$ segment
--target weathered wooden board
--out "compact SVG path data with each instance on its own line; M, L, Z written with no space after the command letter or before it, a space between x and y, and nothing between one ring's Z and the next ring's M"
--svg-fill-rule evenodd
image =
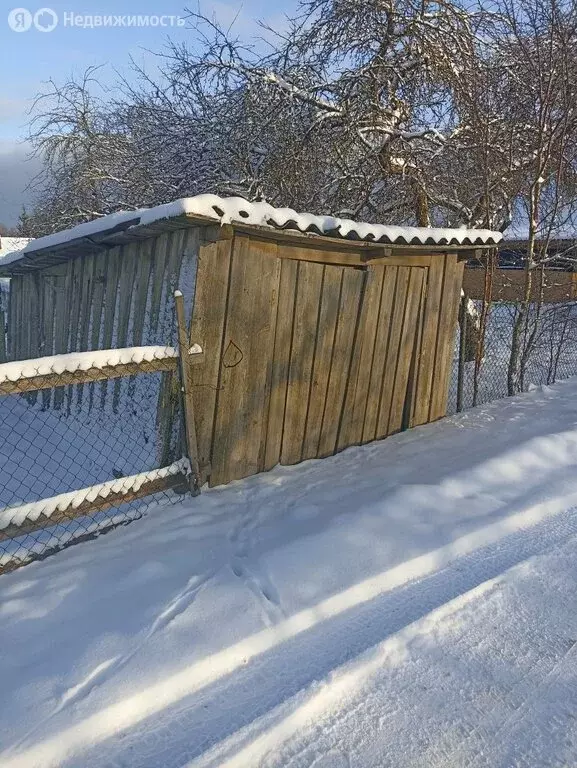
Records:
M274 323L276 308L270 301L271 289L279 281L279 264L277 259L271 258L259 247L251 248L249 237L235 236L233 248L227 310L215 422L215 437L212 454L211 483L216 484L258 473L264 417L267 411L262 400L267 385L270 353L274 344Z
M61 273L55 279L55 297L54 320L54 354L64 354L67 350L69 331L69 325L67 316L69 311L73 287L72 282L72 262L56 267L55 271L61 269ZM53 392L53 404L55 408L61 408L64 401L65 388L59 387Z
M351 404L349 395L343 425L340 446L361 444L363 440L365 421L369 401L373 394L371 390L372 369L377 335L381 330L379 326L379 312L383 291L383 284L389 267L379 266L372 266L367 269L362 311L357 339L359 361L353 399ZM378 397L373 397L375 404Z
M415 385L414 404L411 425L419 425L428 422L433 382L434 368L441 313L441 296L445 263L445 258L440 256L433 260L427 273L423 312L423 324L418 365L415 374Z
M388 343L383 375L380 402L375 436L380 439L389 435L389 426L393 404L394 390L401 351L402 332L404 324L411 268L398 266L394 291L392 313L390 319Z
M279 463L281 454L283 429L285 417L293 323L296 294L298 263L293 260L282 260L280 267L280 279L274 342L273 346L268 415L266 433L263 469L267 470Z
M318 453L319 458L331 455L337 450L337 442L351 362L355 332L361 298L364 279L364 270L343 268L342 282L338 317L328 385Z
M131 243L124 247L120 264L118 286L117 305L117 321L115 337L115 347L122 348L127 346L129 325L133 303L136 275L136 261L140 254L139 244ZM112 408L116 413L120 401L121 387L121 381L116 381L113 389Z
M328 386L338 318L343 274L343 268L327 265L324 270L315 346L315 353L310 392L308 412L303 448L303 459L317 458L318 454L327 395Z
M374 345L374 329L375 323L368 313L375 309L375 301L377 297L378 281L374 279L374 271L367 269L362 272L362 278L357 315L354 327L350 365L346 378L345 387L345 393L337 440L337 451L342 450L347 447L360 443L362 439L362 428L366 403L366 383L369 379L368 372L365 368L361 368L361 363L366 361L366 355L363 356L364 347L372 349Z
M114 335L115 320L117 316L118 292L118 288L120 269L123 253L123 247L111 249L108 254L108 261L106 278L102 326L102 348L111 348ZM104 408L108 387L107 382L103 382L101 388L100 405Z
M204 353L204 364L193 371L193 392L199 461L201 468L208 465L211 461L216 403L219 384L221 361L223 350L223 335L227 306L232 240L222 240L215 242L202 244L199 250L195 297L190 333L190 343L200 345Z
M455 336L463 274L464 262L457 262L456 254L447 254L446 259L441 302L442 310L438 338L429 417L429 421L434 421L446 415L452 361L454 352Z
M410 271L405 308L400 337L394 381L392 387L392 395L387 434L392 434L401 430L403 423L403 416L408 390L409 376L414 353L415 343L418 330L421 307L423 279L425 270L421 268L412 268Z
M165 233L159 236L155 241L153 257L153 272L148 325L149 331L149 336L148 343L156 343L157 339L157 333L160 315L161 299L165 283L166 265L170 244L169 235Z
M307 261L298 261L296 297L288 373L285 416L282 440L281 464L293 464L301 461L303 454L303 444L306 432L308 410L318 325L321 291L323 276L323 266Z

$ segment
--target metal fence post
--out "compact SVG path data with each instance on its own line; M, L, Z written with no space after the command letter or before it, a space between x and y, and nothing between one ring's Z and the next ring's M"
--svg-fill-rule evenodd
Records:
M182 410L187 454L190 464L191 471L190 480L190 490L193 495L200 495L200 485L201 481L193 403L192 398L192 378L188 334L185 319L184 299L181 291L176 290L174 294L178 341L179 361L182 401Z
M460 335L458 364L457 387L457 399L456 408L457 412L461 412L463 408L464 370L467 353L467 297L464 293L461 298L459 313Z

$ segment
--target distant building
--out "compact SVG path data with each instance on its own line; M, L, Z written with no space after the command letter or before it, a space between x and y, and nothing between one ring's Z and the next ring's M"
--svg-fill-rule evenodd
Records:
M577 237L560 237L550 240L547 250L547 255L550 259L546 268L571 272L577 272ZM525 267L528 244L527 239L503 239L498 246L498 266L503 269L521 269ZM477 258L469 261L468 266L473 267L484 266ZM536 249L539 256L543 241L536 240Z

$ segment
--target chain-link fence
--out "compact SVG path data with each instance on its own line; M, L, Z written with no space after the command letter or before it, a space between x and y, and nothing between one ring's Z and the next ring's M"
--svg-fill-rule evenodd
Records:
M170 348L150 347L75 354L0 365L0 573L30 560L43 557L71 543L91 537L142 516L149 507L174 501L188 491L187 461L182 459L183 427L177 352Z
M527 390L534 386L548 384L577 374L577 303L572 301L539 304L533 303L525 310L520 302L487 301L486 306L486 318L482 318L483 302L464 299L462 306L456 341L449 401L449 414ZM517 324L518 353L512 356L512 348ZM471 311L467 312L467 302Z

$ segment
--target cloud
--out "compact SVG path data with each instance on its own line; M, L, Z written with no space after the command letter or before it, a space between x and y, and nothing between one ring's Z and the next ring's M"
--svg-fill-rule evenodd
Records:
M24 121L26 117L31 104L31 100L24 98L10 98L0 97L0 120L4 121L16 119Z
M33 196L31 191L25 188L40 169L41 165L39 158L29 158L30 147L26 144L8 140L0 141L0 223L12 226L16 223L23 205L29 205Z

